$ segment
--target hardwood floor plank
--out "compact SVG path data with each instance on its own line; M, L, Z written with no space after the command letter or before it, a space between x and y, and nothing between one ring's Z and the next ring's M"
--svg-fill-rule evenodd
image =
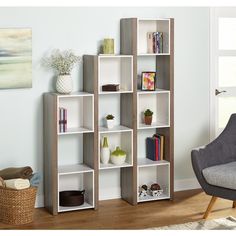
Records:
M194 221L201 220L211 197L207 195L200 190L192 190L175 193L175 201L170 201L166 200L153 202L147 202L133 206L122 200L118 199L99 202L99 210L89 210L60 213L59 215L55 216L50 215L44 208L39 208L35 210L35 219L33 223L20 226L13 226L1 223L0 224L0 229L143 229L152 227L156 227L173 224L179 224ZM236 211L232 207L232 201L222 200L224 199L218 199L213 210L207 219L209 219L225 217L230 215L236 217Z

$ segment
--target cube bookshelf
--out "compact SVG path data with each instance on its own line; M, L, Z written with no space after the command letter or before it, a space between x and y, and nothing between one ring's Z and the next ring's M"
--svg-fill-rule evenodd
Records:
M61 212L86 209L91 208L98 209L100 200L116 198L121 198L133 205L143 202L168 199L173 199L173 179L174 163L173 159L174 143L174 19L149 19L127 18L120 21L120 43L121 55L83 55L83 91L65 95L50 93L44 94L44 134L45 206L51 213L55 215ZM106 165L100 162L101 145L104 137L108 138L109 147L112 152L118 146L127 153L126 162L121 165L115 165L110 162ZM156 133L164 136L164 159L159 161L153 161L147 158L146 145L146 138L151 137ZM77 207L59 207L59 192L65 190L82 190L85 189L85 203ZM150 32L163 32L163 51L158 53L148 53L147 34ZM152 71L156 73L155 91L141 91L141 74L146 71ZM139 187L145 184L149 186L154 183L158 183L164 192L158 197L149 196L139 197ZM67 132L59 133L59 118L58 111L60 107L67 109ZM143 113L146 109L150 109L154 112L152 125L144 125ZM112 129L107 129L105 117L109 114L115 115L115 125ZM119 91L102 91L102 86L108 84L119 84Z
M59 203L59 193L60 191L73 190L85 190L84 200L84 204L79 206L67 207L61 206L58 204L58 212L72 211L77 210L87 209L90 208L94 208L94 170L91 169L84 165L75 165L73 166L68 166L59 168L58 181L58 201Z
M133 144L134 150L133 163L134 163L132 170L125 169L126 176L132 177L131 184L137 187L128 193L134 196L128 200L130 203L135 204L148 201L167 199L173 199L173 193L174 189L173 180L174 162L173 158L174 142L174 64L174 19L149 19L127 18L121 20L121 53L126 54L133 55L134 60L133 62L134 66L133 70L134 78L133 82L134 86L133 99L133 115L135 118L133 122L135 127L133 130L134 134ZM146 137L151 137L156 133L164 136L164 150L163 154L164 160L157 161L153 161L147 158L146 141ZM148 50L148 32L163 32L163 52L153 53ZM158 197L147 196L146 198L140 200L139 193L139 189L144 183L149 185L152 183L158 183L163 190L163 194ZM155 91L141 91L141 78L142 72L156 72ZM153 120L151 125L144 124L144 110L149 109L153 111Z
M123 150L126 152L126 162L121 165L114 165L110 160L108 164L102 164L100 161L99 165L99 169L119 168L124 167L128 167L133 165L133 147L132 149L133 143L133 134L131 129L128 131L124 131L103 133L100 132L100 137L99 141L100 145L99 151L101 148L104 137L107 137L110 150L113 151L118 146ZM99 161L100 159L100 150L99 152Z
M147 42L147 33L152 32L162 32L163 34L163 53L159 54L153 53L150 54L157 55L169 55L170 53L170 22L171 24L170 19L137 19L137 54L141 56L145 56L149 54L147 50L148 47Z
M132 81L133 73L133 60L132 56L126 55L100 55L98 58L98 78L99 94L103 94L124 93L132 93L133 89L133 79ZM112 92L102 91L102 85L106 85L104 84L119 84L120 86L120 90L116 92L110 91Z
M58 109L61 107L67 109L67 132L60 133L58 128L58 134L61 135L65 135L74 133L80 133L93 132L93 116L94 118L93 111L93 94L91 94L83 92L78 92L71 95L62 95L58 96Z
M163 162L155 163L149 163L151 164L144 163L138 166L138 178L137 193L139 188L139 187L145 184L150 188L151 184L156 183L158 183L163 191L163 193L159 196L153 196L149 193L144 197L140 197L138 193L138 202L143 202L156 200L160 200L169 199L170 197L170 185L169 181L170 171L170 164L165 161L161 161Z

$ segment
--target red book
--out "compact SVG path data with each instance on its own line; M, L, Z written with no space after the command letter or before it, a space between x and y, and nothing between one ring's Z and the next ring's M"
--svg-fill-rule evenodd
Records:
M159 159L159 140L156 136L155 138L155 160L158 161Z

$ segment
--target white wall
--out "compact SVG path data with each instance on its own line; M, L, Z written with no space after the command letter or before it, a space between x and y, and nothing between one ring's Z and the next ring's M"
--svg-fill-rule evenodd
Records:
M53 75L40 67L40 58L50 49L57 48L64 49L73 48L77 54L96 54L100 41L105 37L114 37L116 42L116 52L119 53L119 19L125 17L141 17L145 18L166 17L175 17L175 177L178 189L182 188L185 183L193 184L194 175L192 169L190 159L190 152L193 147L207 143L209 139L209 103L208 99L209 83L209 8L187 8L177 7L159 8L155 7L147 8L72 8L0 8L0 28L15 27L32 27L33 61L33 89L0 90L0 169L5 167L31 165L35 171L43 172L43 124L42 113L43 109L42 96L44 92L53 91L54 82ZM82 65L79 69L74 71L73 76L75 90L81 89L82 75ZM39 203L42 204L43 187L41 183L39 191Z

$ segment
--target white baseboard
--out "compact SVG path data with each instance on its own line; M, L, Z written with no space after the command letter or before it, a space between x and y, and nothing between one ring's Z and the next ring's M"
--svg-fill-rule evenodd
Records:
M36 200L35 207L37 208L44 207L44 196L40 194L36 196Z
M201 188L201 187L198 182L196 178L188 178L190 179L185 179L175 180L174 183L174 190L175 192L180 191L186 190L197 189Z

